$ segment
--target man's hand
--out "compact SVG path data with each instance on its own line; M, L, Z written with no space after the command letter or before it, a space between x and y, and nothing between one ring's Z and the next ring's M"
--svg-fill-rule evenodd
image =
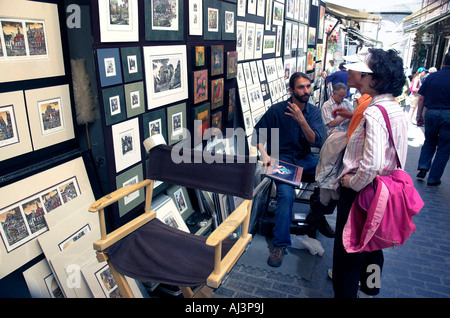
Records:
M286 111L285 114L291 117L301 125L306 122L306 119L305 119L301 110L295 103L289 102L288 101L287 112Z
M339 106L332 110L332 115L335 119L338 116L340 116L344 118L352 118L353 114L353 111L351 111L342 106Z

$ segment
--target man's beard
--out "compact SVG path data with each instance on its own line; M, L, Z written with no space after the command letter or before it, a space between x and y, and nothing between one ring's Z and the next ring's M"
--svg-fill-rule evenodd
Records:
M309 101L310 95L310 94L299 95L295 93L294 92L294 96L299 102L303 103L307 103Z

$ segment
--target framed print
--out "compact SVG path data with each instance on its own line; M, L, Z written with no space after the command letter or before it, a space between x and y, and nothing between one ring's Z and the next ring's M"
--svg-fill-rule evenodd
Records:
M269 31L271 30L272 20L273 2L275 0L266 0L265 17L265 30Z
M298 48L298 31L299 31L298 27L298 23L293 23L292 28L292 43L291 47L293 50Z
M140 47L122 47L120 50L121 55L123 75L124 81L126 83L141 80L143 79L142 60L141 52Z
M257 83L258 85L260 81L258 73L256 61L251 61L249 62L251 73L252 73L253 83L255 84Z
M183 6L184 1L180 0L144 0L145 20L145 41L181 41L184 39L183 18L184 15Z
M284 23L284 3L281 3L277 1L274 1L273 4L273 20L272 24L282 26Z
M167 143L167 139L168 141L167 134L167 126L166 109L161 109L148 112L143 115L143 120L144 140L156 134L161 134L164 138Z
M13 92L0 93L0 161L8 159L32 151L32 145L28 123L27 115L23 91L15 91Z
M237 84L238 88L242 88L246 86L245 81L243 68L243 64L242 63L238 63L237 68Z
M254 59L258 59L262 57L263 46L264 32L264 25L262 24L256 24L255 31L255 38L254 53L253 57Z
M187 123L186 120L186 103L180 103L182 104L175 105L167 108L168 134L168 145L171 145L187 137L186 134Z
M264 106L264 102L261 90L259 83L255 84L247 87L247 94L248 94L250 110L253 112L255 110Z
M276 41L275 56L279 57L281 53L282 35L283 29L281 25L277 26Z
M223 74L224 70L224 46L222 45L215 45L211 46L211 76L219 75Z
M211 127L221 131L222 129L222 111L217 111L211 115ZM214 131L213 129L213 134L215 134Z
M263 60L264 64L265 72L267 79L268 82L272 82L274 80L278 78L278 75L275 63L275 59L267 59Z
M122 83L122 79L121 62L118 48L112 48L108 49L98 49L97 51L98 69L100 77L100 82L102 87L109 86Z
M256 15L257 4L257 0L249 0L247 3L247 13L254 15Z
M174 185L167 189L167 193L174 203L183 220L186 220L192 213L194 211L191 204L187 190L185 187L176 185Z
M139 130L139 123L138 118L135 118L113 125L112 128L113 145L114 151L115 167L116 173L120 172L133 165L141 161L141 144Z
M208 98L208 71L206 68L205 70L195 71L193 72L194 92L194 104L201 103L199 102L206 101Z
M233 120L235 112L236 106L236 88L232 88L228 90L228 108L226 120L229 121Z
M227 53L227 68L226 77L228 79L235 78L237 74L237 68L238 62L237 57L238 59L238 55L237 51L230 51L228 52Z
M144 47L144 57L146 76L146 81L148 109L154 108L184 99L188 99L187 69L186 45L175 45L173 46L150 46Z
M88 208L95 200L82 157L74 159L0 188L0 195L2 199L0 205L0 232L0 278L2 278L41 254L42 250L37 239L44 229L41 218L45 217L45 226L50 229L63 220L82 211L88 215ZM24 207L30 210L34 209L38 213L23 215ZM7 229L17 229L12 232ZM11 215L18 218L11 219ZM26 226L18 228L22 225Z
M224 87L224 81L223 77L218 79L214 80L211 81L211 109L214 109L219 107L223 105Z
M164 223L168 225L181 230L189 233L189 230L180 213L179 213L174 201L170 199L171 198L166 196L167 200L162 203L157 207L155 209L156 213L156 217Z
M122 217L145 201L145 192L143 188L141 188L119 200L118 203L119 213L119 217ZM116 189L119 189L123 187L128 185L135 184L144 180L143 173L142 164L138 164L132 168L125 171L116 177Z
M307 53L307 62L306 71L312 71L314 68L314 58L315 52L314 48L308 48Z
M58 8L58 4L28 1L20 1L14 2L6 1L2 1L0 24L1 28L0 33L0 42L3 54L0 55L0 61L2 70L0 73L0 83L41 78L45 78L65 75L59 19ZM20 40L17 45L12 41L8 40L14 38L19 35Z
M25 95L29 120L31 136L34 150L40 149L75 138L72 113L72 107L70 98L69 85L54 86L30 90L25 91Z
M252 85L254 83L250 66L250 63L248 62L241 64L243 65L243 69L246 86Z
M253 59L254 51L255 31L256 26L255 23L247 22L246 31L245 42L246 40L245 47L245 58L246 60L251 59Z
M204 12L203 14L204 34L204 40L222 40L222 26L223 22L221 20L221 2L210 0L204 0L203 3L204 4L203 8Z
M325 14L325 6L321 5L320 4L319 15L319 27L317 37L318 40L322 40L324 35Z
M246 26L246 22L242 21L237 21L236 24L236 50L238 53L238 61L246 60L245 59L245 44Z
M258 74L261 82L266 81L266 79L264 71L263 61L261 60L257 60L256 62L257 66Z
M316 28L312 27L309 27L308 32L308 45L315 45L316 43Z
M304 51L305 53L305 48L307 45L307 29L305 24L299 23L299 37L298 48Z
M46 259L43 259L25 271L23 273L24 278L31 296L33 298L64 298L64 295L60 287L56 278L53 274L49 265Z
M275 53L275 42L276 36L274 35L264 35L263 45L263 49L262 53L265 54L270 54Z
M127 118L126 105L124 92L124 88L120 85L121 86L116 86L108 88L102 90L103 100L103 105L105 117L105 122L107 126L121 122Z
M252 135L254 126L253 124L253 120L251 115L251 111L247 111L243 113L244 126L247 137L248 136Z
M195 66L204 66L205 64L205 47L203 46L195 46Z
M286 18L293 19L294 19L294 1L290 0L291 1L287 1L285 9L286 10L285 14Z
M200 36L203 34L203 11L202 0L189 0L189 35Z
M100 34L100 42L139 42L139 27L138 0L99 0L98 3L99 16Z
M222 16L221 18L223 22L222 29L222 40L230 40L234 41L236 38L236 4L229 3L225 2L222 2L222 6L221 11Z
M124 85L126 109L127 117L130 118L145 112L145 102L144 89L144 85L142 81L137 82Z
M242 112L245 112L250 110L249 100L248 97L247 93L247 89L245 87L238 90L239 94L239 95L241 106Z
M203 138L205 133L210 126L210 103L208 102L193 108L194 122L194 126L196 129L196 131L194 131L194 141L199 141L201 144L201 141L205 138ZM195 121L202 121L196 123ZM194 147L198 145L196 144L195 143Z
M244 17L245 17L246 13L247 4L246 1L248 0L237 0L237 16Z
M292 22L286 21L285 24L285 35L284 40L285 38L284 45L284 55L286 56L290 56L291 54L292 35Z
M276 59L275 57L275 64L277 71L278 78L284 78L284 68L283 59L281 57L277 57Z

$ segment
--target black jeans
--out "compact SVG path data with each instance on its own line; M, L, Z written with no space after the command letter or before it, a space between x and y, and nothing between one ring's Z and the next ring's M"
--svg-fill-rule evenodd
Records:
M341 187L339 201L337 207L337 212L336 223L333 258L333 285L335 298L356 298L358 291L358 283L361 282L360 290L369 295L377 295L379 291L381 275L384 259L382 250L370 252L354 253L347 253L343 245L342 234L352 206L358 192L349 188Z

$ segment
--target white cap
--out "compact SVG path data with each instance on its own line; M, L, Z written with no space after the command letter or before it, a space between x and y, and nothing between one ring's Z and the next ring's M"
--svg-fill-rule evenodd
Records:
M367 54L364 59L359 61L359 62L354 63L346 64L343 66L348 70L350 70L360 72L369 73L373 73L373 72L368 65L368 60L369 62L371 54Z
M352 63L357 62L363 61L366 55L369 54L369 48L365 47L364 47L356 54L345 56L342 58L345 60Z

